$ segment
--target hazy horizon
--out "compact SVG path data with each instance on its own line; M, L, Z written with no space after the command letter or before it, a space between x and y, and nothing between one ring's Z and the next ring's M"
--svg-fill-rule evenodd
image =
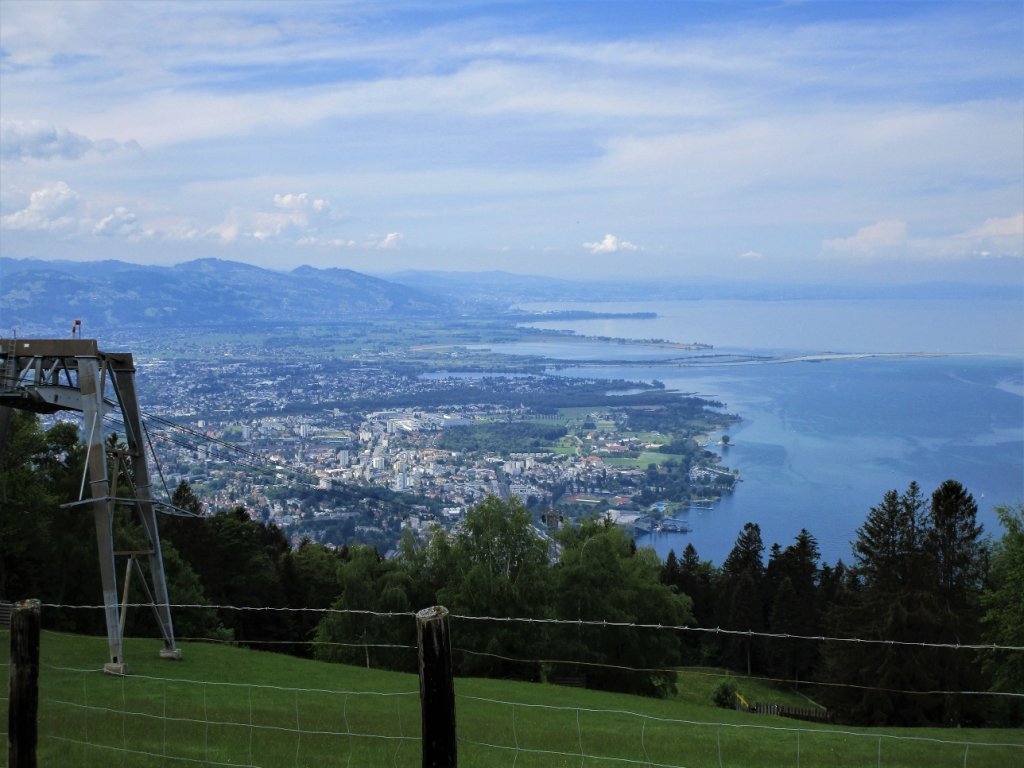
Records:
M273 268L342 267L384 275L407 270L488 271L608 280L625 276L881 284L938 281L1024 285L1024 159L1022 103L1024 10L1019 2L773 3L493 3L23 2L0 0L0 256L170 264L208 256Z

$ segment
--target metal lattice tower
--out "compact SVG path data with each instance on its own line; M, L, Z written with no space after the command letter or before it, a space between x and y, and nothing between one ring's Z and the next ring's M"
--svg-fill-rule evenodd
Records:
M0 341L0 453L5 449L11 407L42 413L53 413L64 410L83 413L83 433L87 449L80 499L66 506L91 506L94 517L110 658L104 670L121 674L128 672L123 653L123 636L129 584L133 565L150 600L163 640L162 658L180 658L180 650L176 649L154 505L144 445L143 426L134 383L135 371L132 354L100 352L95 339L8 339ZM113 528L115 505L132 505L145 535L145 549L121 552L114 549ZM109 448L103 443L103 418L117 407L124 424L127 449ZM115 556L127 556L122 603L118 602L118 584ZM150 585L136 559L142 556L148 557ZM127 480L127 489L118 487L119 477Z

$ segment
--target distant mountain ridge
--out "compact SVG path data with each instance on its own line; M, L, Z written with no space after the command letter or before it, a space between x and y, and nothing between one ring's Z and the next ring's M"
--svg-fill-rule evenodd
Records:
M148 266L113 260L85 262L5 258L0 258L0 326L5 333L14 328L20 335L63 333L72 320L81 318L89 329L147 326L235 326L248 323L326 323L380 317L448 317L476 313L492 315L524 302L622 302L718 299L765 301L872 299L982 299L1021 300L1021 288L1016 285L933 283L898 285L855 285L773 284L737 281L629 280L576 280L494 271L465 272L411 271L375 276L342 268L299 267L290 271L278 271L220 259L204 258L169 266Z
M346 269L320 269L304 266L285 273L237 262L215 259L201 259L170 266L147 266L118 261L82 262L0 258L0 323L9 328L20 328L22 333L50 329L63 331L72 319L81 318L90 329L118 326L191 325L235 325L248 322L327 322L384 315L396 316L449 314L457 309L454 299Z
M455 272L420 270L407 270L378 275L384 279L408 286L416 286L442 295L457 296L468 302L494 302L499 296L506 305L521 302L619 302L697 300L784 301L817 300L855 300L859 299L904 300L990 299L1018 301L1024 298L1020 284L968 284L948 282L893 284L833 284L726 280L719 278L686 279L682 278L655 279L639 276L628 279L613 280L582 276L578 279L570 279L518 274L501 271Z

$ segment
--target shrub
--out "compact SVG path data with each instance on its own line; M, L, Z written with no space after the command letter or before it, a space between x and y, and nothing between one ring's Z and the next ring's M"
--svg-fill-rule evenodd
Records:
M737 689L735 683L731 680L726 679L720 682L713 692L712 701L716 706L729 709L733 709L735 705Z

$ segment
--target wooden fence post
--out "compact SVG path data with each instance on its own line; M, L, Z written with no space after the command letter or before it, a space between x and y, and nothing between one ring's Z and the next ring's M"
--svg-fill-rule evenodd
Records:
M36 752L38 728L37 718L40 633L40 600L25 600L15 604L11 621L11 641L9 675L8 749L8 768L35 768L37 764Z
M449 632L448 610L444 607L435 606L416 613L421 703L422 745L422 768L457 768L456 715Z

